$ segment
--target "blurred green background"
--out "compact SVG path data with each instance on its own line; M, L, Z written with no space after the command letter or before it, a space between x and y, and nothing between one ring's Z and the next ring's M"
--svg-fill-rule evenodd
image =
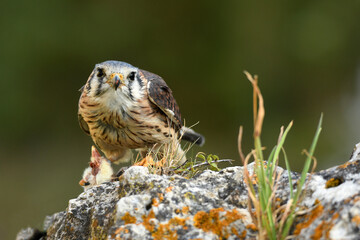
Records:
M121 60L158 74L164 78L172 89L188 126L200 121L195 129L207 137L205 147L194 149L189 155L202 151L237 160L235 164L240 165L237 150L237 137L239 125L245 125L244 150L249 152L252 142L252 88L242 72L246 70L260 77L260 86L265 99L266 115L263 133L263 144L270 148L275 144L280 127L294 120L294 125L285 146L293 168L299 171L304 159L300 151L310 145L321 112L325 112L323 130L317 150L318 170L345 162L348 158L355 144L360 141L360 1L279 1L275 2L247 1L129 1L84 1L9 0L0 2L0 102L1 106L0 161L1 199L0 239L13 239L20 228L30 226L41 228L45 216L66 209L68 200L83 192L78 185L83 170L89 161L91 141L78 126L77 115L78 90L86 81L95 64L107 60Z

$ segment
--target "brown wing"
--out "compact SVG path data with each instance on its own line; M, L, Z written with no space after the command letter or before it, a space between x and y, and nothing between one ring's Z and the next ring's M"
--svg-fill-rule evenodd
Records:
M83 118L81 114L78 114L78 118L79 124L82 130L89 135L90 135L90 133L88 125Z
M181 118L181 114L175 98L173 97L171 89L167 86L166 82L159 76L150 72L144 70L138 69L144 76L148 80L147 88L149 99L167 115L176 125L180 129L183 124Z
M79 100L79 104L78 117L79 124L82 130L89 135L90 135L89 127L85 120L83 118L79 111L80 109L80 103L82 98L84 94L84 89L86 85L82 86L79 90L81 92L81 96Z

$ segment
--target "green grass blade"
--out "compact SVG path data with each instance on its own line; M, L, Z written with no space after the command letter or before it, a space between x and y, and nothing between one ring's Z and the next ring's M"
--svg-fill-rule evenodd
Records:
M261 210L263 213L261 218L262 224L265 228L267 232L270 239L276 239L276 230L275 225L273 219L273 214L271 204L268 204L268 200L269 202L272 191L272 187L269 183L269 179L267 176L265 169L264 162L260 137L255 138L255 142L256 158L257 160L255 164L256 172L258 179L258 187L259 185L258 195L260 202Z
M276 147L274 155L274 163L277 161L280 152L282 148L288 133L290 130L293 124L293 122L291 121L284 132L279 142ZM277 164L272 164L271 168L271 172L272 174L275 170L276 165ZM273 183L273 179L271 177L271 184Z
M309 150L309 155L308 155L306 160L305 165L301 174L301 176L299 184L297 187L297 190L294 201L295 200L297 201L300 195L302 188L303 185L306 179L306 176L310 168L312 160L312 157L314 153L318 140L320 133L322 129L322 124L323 114L321 114L321 115L317 129L316 133L311 146Z
M282 148L282 150L284 157L285 162L287 171L288 173L289 179L290 195L291 199L295 198L294 197L293 190L293 186L291 174L291 171L287 156L287 155L284 148Z
M259 182L259 188L260 186L261 190L265 190L265 194L264 192L261 192L265 195L265 199L269 194L270 190L267 184L266 183L266 174L265 176L263 157L262 148L261 144L260 137L256 137L255 140L255 148L257 157L255 159L255 169L257 170L256 172Z
M273 163L275 150L276 149L276 145L275 148L274 146L268 158L267 171L266 169L267 173L267 175L270 179L270 176L272 176L271 169L271 167Z
M290 215L289 216L285 223L284 229L281 235L281 239L285 239L291 227L295 217L294 213L302 190L302 188L306 179L306 176L310 168L311 163L312 161L312 157L316 147L319 137L320 133L322 129L322 124L323 114L321 114L321 115L317 129L313 141L309 150L309 155L307 156L305 164L302 172L301 175L298 186L297 185L297 190L293 199L294 199L291 209Z

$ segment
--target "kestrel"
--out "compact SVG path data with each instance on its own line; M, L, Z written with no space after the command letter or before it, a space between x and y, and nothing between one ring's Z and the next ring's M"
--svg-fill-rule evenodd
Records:
M124 62L116 61L107 61L102 63L96 64L86 83L81 90L82 92L79 102L78 118L81 128L92 137L92 139L110 161L115 162L126 162L130 160L131 154L131 149L139 149L143 156L150 149L157 145L170 143L174 138L178 142L180 138L200 145L204 144L204 137L191 129L184 127L182 121L179 108L172 94L171 90L160 76L138 68ZM183 153L178 143L178 153Z

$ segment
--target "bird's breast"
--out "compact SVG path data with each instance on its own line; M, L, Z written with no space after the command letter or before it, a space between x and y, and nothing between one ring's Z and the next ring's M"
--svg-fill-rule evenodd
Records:
M119 104L117 108L110 107L106 104L100 104L95 106L89 107L84 106L84 104L80 104L79 111L88 125L90 134L97 145L103 149L115 149L119 147L132 149L148 147L156 143L161 143L168 142L175 134L174 128L169 120L163 112L149 101L144 100L140 100L130 106L127 104Z

